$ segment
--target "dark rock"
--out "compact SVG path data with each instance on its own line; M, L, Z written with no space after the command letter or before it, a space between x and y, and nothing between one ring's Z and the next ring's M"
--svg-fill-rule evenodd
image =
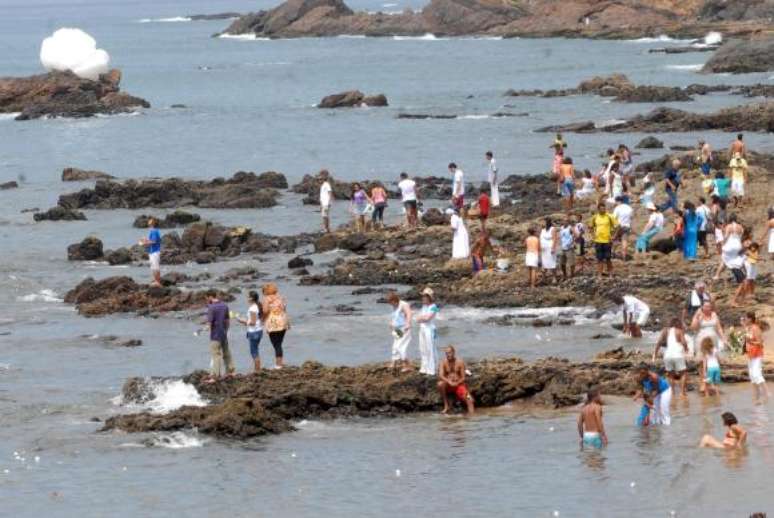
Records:
M175 271L164 274L161 278L162 285L166 287L181 284L185 282L189 282L193 280L189 275L179 272L173 272Z
M423 224L428 226L439 225L444 225L448 224L447 218L440 210L435 208L432 208L425 211L422 216L421 220Z
M195 259L196 264L208 264L216 261L216 257L214 253L208 251L204 251L196 254Z
M66 221L85 220L87 219L84 213L80 211L57 206L52 208L47 211L33 214L33 219L36 221L50 220L51 221L59 221L61 220Z
M365 235L357 233L352 233L346 235L340 240L338 244L340 248L354 252L358 252L364 250L369 241L369 240Z
M137 347L143 345L143 341L141 339L129 338L124 338L113 335L99 336L94 337L89 335L82 335L82 337L91 340L96 341L104 345L123 347Z
M8 182L0 183L0 190L6 190L15 189L19 187L18 182L14 181L10 181Z
M655 137L649 136L642 139L635 147L639 149L662 149L664 146L663 142Z
M621 90L615 94L616 101L629 102L648 102L655 103L685 101L691 101L692 97L682 89L677 87L653 86L645 86L641 85L633 88Z
M238 18L242 15L240 13L232 12L223 12L225 13L202 14L198 14L190 15L186 17L192 21L204 21L221 20L225 20Z
M291 259L288 263L288 268L292 269L303 268L307 266L311 266L315 263L311 259L298 256Z
M98 239L94 237L87 237L79 243L69 245L67 250L68 254L68 260L74 261L95 260L102 259L104 255L103 252L103 243Z
M157 222L157 228L165 229L166 228L172 228L189 225L189 224L200 221L201 217L197 214L180 210L176 210L162 218L150 215L143 215L136 217L133 223L133 227L138 228L149 228L149 219L154 218Z
M724 43L720 48L705 64L702 71L716 73L742 73L765 72L774 70L774 38L763 39L733 40Z
M188 107L184 104L177 103L175 104L170 105L171 110L172 109L185 109Z
M583 121L585 122L572 123L564 125L553 125L540 128L535 130L537 132L547 133L548 132L564 132L587 133L597 131L598 129L593 121Z
M64 169L61 176L61 180L64 182L77 181L83 181L101 179L115 179L112 175L99 171L91 170L84 170L77 168L69 167Z
M316 252L324 252L334 250L338 247L338 239L336 235L330 233L324 234L317 239L314 244Z
M400 113L395 117L398 119L411 119L415 120L436 119L455 119L459 116L452 114L420 114L404 113Z
M35 207L31 208L22 209L20 212L21 213L35 213L40 211L41 210L37 207Z
M354 90L336 94L329 95L323 98L317 105L318 108L330 108L355 107L363 105L370 106L377 106L382 107L388 105L386 97L382 94L371 96L367 96L360 91Z
M120 248L116 250L107 251L105 254L105 259L111 266L129 264L133 262L133 256L130 250L126 248Z
M121 72L114 69L100 77L98 81L80 78L71 72L54 72L26 77L12 77L0 78L0 113L10 113L21 112L15 120L26 120L38 118L43 116L80 118L93 116L97 114L113 114L133 111L140 107L149 108L150 104L143 99L131 96L119 91Z
M648 250L651 251L659 252L663 254L668 254L676 250L675 242L671 237L667 238L653 239L649 245Z

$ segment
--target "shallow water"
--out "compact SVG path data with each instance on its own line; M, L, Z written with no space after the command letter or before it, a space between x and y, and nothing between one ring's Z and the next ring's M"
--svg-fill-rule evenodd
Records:
M707 54L653 55L646 49L671 43L550 40L308 38L290 41L245 41L208 38L228 22L138 22L205 12L258 9L271 3L238 0L217 2L32 0L4 3L0 20L1 75L37 74L39 42L59 26L77 26L93 34L124 74L123 88L150 100L154 107L136 116L21 122L0 118L0 178L21 180L21 189L0 192L0 234L7 248L0 272L0 490L4 513L15 516L233 515L385 515L400 512L440 512L456 516L591 516L739 515L771 506L766 477L772 470L770 407L751 407L748 386L730 389L721 406L705 405L693 397L669 430L638 431L632 425L638 406L618 399L606 409L612 445L600 454L578 453L573 412L549 413L519 407L487 412L471 420L424 415L395 419L301 423L298 432L239 444L212 440L190 433L167 435L95 434L98 419L127 410L114 402L126 377L181 374L207 366L207 344L189 318L142 319L126 315L87 320L59 300L85 276L129 275L144 281L146 268L67 263L65 247L93 232L110 248L135 243L140 233L130 224L142 211L86 211L89 222L34 223L25 208L54 206L58 195L89 184L61 184L58 174L66 166L100 169L121 177L174 176L204 178L229 175L238 170L279 170L292 181L326 166L338 177L394 179L402 169L419 174L444 174L447 161L456 160L472 180L484 179L483 151L494 149L503 173L536 174L548 169L550 135L532 133L539 126L577 120L614 120L652 109L650 105L612 103L597 97L538 99L501 97L508 88L556 88L572 86L593 75L622 72L638 83L666 84L767 82L766 76L699 76L693 70ZM378 295L352 296L353 287L298 287L293 279L277 280L289 301L294 324L285 347L290 364L315 359L332 365L384 361L390 351L385 306L376 302ZM439 330L441 344L456 343L465 357L518 356L529 360L548 355L582 359L622 342L606 321L578 317L576 325L547 328L499 327L482 322L488 317L518 311L443 307ZM196 211L223 224L246 224L264 233L289 234L316 229L318 214L287 193L279 206L268 210ZM718 414L731 407L751 432L749 455L737 460L693 448L702 432L720 433ZM312 107L323 95L350 88L387 93L390 108L325 111ZM596 168L600 150L620 141L633 146L643 135L568 135L571 153L580 167ZM285 275L288 255L280 254L207 265L182 265L174 270L196 273L254 264L271 279ZM674 106L704 112L744 101L736 96L712 95ZM106 346L82 335L113 335L143 339L142 348ZM248 371L251 358L240 332L230 337L239 370ZM416 121L394 119L397 113L456 113L464 119ZM394 6L360 0L350 6L372 10L422 6L403 1ZM773 152L772 139L748 133L750 147ZM659 136L668 144L694 144L697 134ZM529 112L530 116L499 119L477 117L498 111ZM337 257L337 253L313 255L316 270ZM336 304L351 304L359 310L353 315L335 315ZM703 134L715 146L726 146L728 134ZM163 402L179 404L185 395L176 392ZM333 216L336 224L347 218L343 207ZM627 347L650 348L650 338ZM659 151L644 151L641 160L661 155ZM172 103L185 103L187 109L169 109ZM601 332L614 338L592 339ZM264 361L272 364L264 343Z

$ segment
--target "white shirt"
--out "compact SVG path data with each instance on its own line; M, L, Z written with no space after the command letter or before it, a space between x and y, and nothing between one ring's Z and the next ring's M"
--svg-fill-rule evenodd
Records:
M464 189L465 191L463 176L463 171L457 168L454 174L453 187L453 196L460 196L464 195Z
M618 220L620 226L623 227L631 228L631 224L633 209L627 204L622 203L616 206L613 212L614 217Z
M322 183L320 190L320 196L319 194L320 202L321 207L329 207L331 204L332 193L332 189L330 184L327 180Z
M259 309L257 304L252 304L248 309L247 316L247 320L248 324L247 328L247 332L251 333L261 331L262 327L261 321L259 317ZM253 315L255 315L255 325L251 326L249 323Z
M498 171L496 164L496 162L494 158L492 158L489 162L489 172L492 177L496 176L496 175Z
M650 229L662 229L664 225L664 215L658 212L653 212L649 218Z
M624 301L624 309L628 314L633 315L640 315L643 313L650 311L649 306L642 301L631 295L627 295L623 297Z
M399 182L398 186L401 192L402 200L403 202L410 201L416 201L415 181L407 178Z
M702 217L702 222L699 228L699 231L707 231L707 224L710 218L710 212L709 208L705 205L701 205L696 208L696 213Z

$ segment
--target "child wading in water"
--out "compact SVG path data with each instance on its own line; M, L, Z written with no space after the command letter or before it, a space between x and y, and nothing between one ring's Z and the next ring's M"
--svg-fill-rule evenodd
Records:
M653 398L647 394L643 394L643 404L642 406L636 422L637 426L644 427L650 426L651 422L651 411L653 408Z
M702 363L702 373L704 377L706 386L706 391L705 395L716 395L720 394L719 385L721 381L721 374L720 365L718 359L718 353L713 340L711 337L705 337L702 341L700 346L703 358Z
M722 442L710 435L704 435L700 443L700 447L724 449L743 447L746 443L747 433L738 423L737 419L733 413L724 412L721 417L727 430Z
M596 448L601 448L608 444L608 439L605 431L602 414L602 404L599 389L592 389L587 394L587 400L582 408L578 418L578 431L580 438L580 444L581 450L585 446Z

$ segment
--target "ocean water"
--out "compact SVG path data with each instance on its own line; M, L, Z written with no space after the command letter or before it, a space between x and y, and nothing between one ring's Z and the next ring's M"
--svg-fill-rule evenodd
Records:
M731 387L718 405L692 400L677 406L673 428L641 432L632 426L638 406L623 399L610 400L607 415L612 445L600 455L578 453L573 410L555 413L520 406L484 412L474 419L442 418L430 414L386 421L365 420L300 423L298 432L241 443L213 440L191 431L166 435L95 434L99 419L131 410L116 399L129 376L180 375L208 365L207 342L192 335L197 325L185 318L140 319L126 314L86 320L61 301L66 291L87 276L127 275L146 280L146 268L66 262L66 246L93 233L110 249L135 243L140 234L130 223L141 211L87 211L88 222L34 223L26 208L55 206L57 196L89 184L61 184L59 174L67 166L100 169L120 177L169 176L209 178L243 170L284 172L292 183L326 166L339 178L394 180L400 171L441 175L454 159L473 180L485 178L484 151L493 149L505 174L539 174L550 167L549 135L532 132L537 127L571 121L619 119L654 108L650 105L613 103L597 97L542 99L502 97L505 89L566 88L594 75L622 72L642 84L745 83L772 81L766 75L704 76L694 71L709 54L647 54L648 48L679 43L663 39L621 42L550 39L341 38L276 41L210 38L229 22L186 22L186 14L271 8L267 1L137 1L9 0L0 5L0 76L40 73L38 53L41 40L59 27L74 26L90 32L123 72L123 89L148 99L154 107L135 115L76 120L0 121L0 179L21 181L19 190L0 192L0 230L5 246L0 278L0 494L8 516L256 516L444 514L455 516L659 516L738 515L773 508L766 480L772 469L771 405L753 408L748 387ZM387 360L387 307L376 302L377 295L352 296L353 287L299 287L286 273L287 254L276 254L206 265L182 265L175 271L217 273L250 263L277 281L289 301L294 326L285 345L291 365L312 359L335 365ZM518 356L530 360L549 355L583 359L623 342L604 320L578 316L576 325L549 328L499 327L484 323L485 318L517 311L443 307L439 330L441 344L456 343L465 357ZM315 230L319 216L296 195L285 194L279 207L265 210L196 211L209 219L277 235ZM721 433L718 414L732 408L751 432L749 454L736 458L694 448L702 433ZM622 141L632 146L645 135L568 135L571 154L580 167L597 168L601 150ZM327 111L313 107L326 94L353 88L389 96L389 108ZM152 407L160 411L201 400L189 388L177 385L161 389ZM707 112L745 100L720 93L673 106ZM239 369L247 372L251 358L240 333L233 331L231 341ZM418 2L381 3L361 0L351 6L372 11L422 7ZM100 344L103 335L141 338L145 345L132 349ZM458 114L458 120L397 120L401 112ZM774 152L770 136L747 134L751 148ZM668 144L694 144L698 134L659 135ZM725 146L731 135L714 132L701 135L717 147ZM485 117L497 111L527 112L530 116L496 119ZM338 256L329 252L312 256L317 270ZM345 303L358 309L353 315L336 315L335 305ZM626 346L650 348L653 337ZM660 156L659 151L645 151L638 161ZM333 221L344 222L347 212L340 207Z

